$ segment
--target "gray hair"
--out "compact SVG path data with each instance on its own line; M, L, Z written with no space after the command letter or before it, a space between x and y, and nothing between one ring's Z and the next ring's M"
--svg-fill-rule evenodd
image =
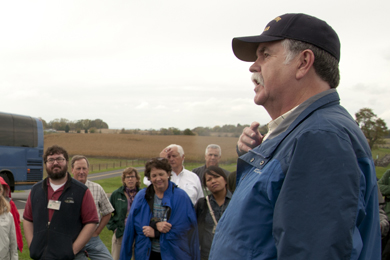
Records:
M331 88L336 88L339 84L340 80L339 63L336 58L329 53L311 44L295 40L289 39L284 39L281 43L284 48L286 53L285 64L289 63L301 52L308 49L314 53L315 58L313 66L318 76L323 80L329 84Z
M83 155L76 155L74 156L73 156L71 161L71 165L72 169L74 167L74 163L77 161L84 159L86 160L88 169L89 169L89 162L87 158Z
M219 145L215 144L210 144L206 147L205 154L206 156L209 148L214 149L218 149L219 151L219 156L221 156L221 147Z
M182 147L182 146L176 144L172 144L166 147L168 148L172 148L176 147L178 152L181 157L184 155L184 151Z

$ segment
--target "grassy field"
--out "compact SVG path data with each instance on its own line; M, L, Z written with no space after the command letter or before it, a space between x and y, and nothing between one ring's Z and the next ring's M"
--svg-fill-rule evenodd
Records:
M186 160L193 161L203 162L205 150L208 144L214 143L220 145L222 150L222 161L230 163L236 161L237 157L235 148L237 142L237 138L233 137L192 136L172 136L150 135L111 134L52 134L44 136L45 149L50 146L56 144L65 148L70 155L81 154L91 157L118 158L127 159L148 159L159 156L162 149L170 144L178 144L182 146L185 152Z

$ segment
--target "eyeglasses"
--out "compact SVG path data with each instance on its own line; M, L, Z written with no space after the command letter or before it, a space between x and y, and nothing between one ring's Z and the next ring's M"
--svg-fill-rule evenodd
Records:
M125 179L132 179L136 178L136 176L125 176Z
M59 158L51 158L47 160L47 163L52 164L56 161L58 162L56 163L61 163L65 161L65 158L61 157L57 157Z

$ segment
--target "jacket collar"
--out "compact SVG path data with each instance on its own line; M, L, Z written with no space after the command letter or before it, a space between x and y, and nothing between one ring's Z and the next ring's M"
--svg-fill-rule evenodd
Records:
M260 156L265 159L263 163L265 165L274 152L284 139L300 124L315 111L322 107L327 106L334 103L339 103L339 95L335 89L331 89L320 93L310 98L301 104L282 122L268 138L265 142L250 151L239 158L251 164L250 161L253 156Z
M166 206L171 208L170 198L172 197L177 187L178 186L169 180L168 181L168 187L164 194L162 202L163 207L164 206ZM145 199L146 199L151 210L151 212L153 212L153 208L154 198L155 192L153 184L152 184L148 186L145 193Z

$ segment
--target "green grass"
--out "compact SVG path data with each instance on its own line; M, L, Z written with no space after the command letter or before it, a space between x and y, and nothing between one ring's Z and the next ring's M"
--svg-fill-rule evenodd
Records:
M386 148L376 148L372 150L372 155L374 160L376 160L378 157L379 159L383 157L387 154L390 154L390 149ZM376 169L376 175L379 180L383 175L386 170L390 169L390 165L386 166L388 167L375 167Z
M390 169L390 166L386 167L375 167L376 171L376 175L378 179L380 179L386 171Z

